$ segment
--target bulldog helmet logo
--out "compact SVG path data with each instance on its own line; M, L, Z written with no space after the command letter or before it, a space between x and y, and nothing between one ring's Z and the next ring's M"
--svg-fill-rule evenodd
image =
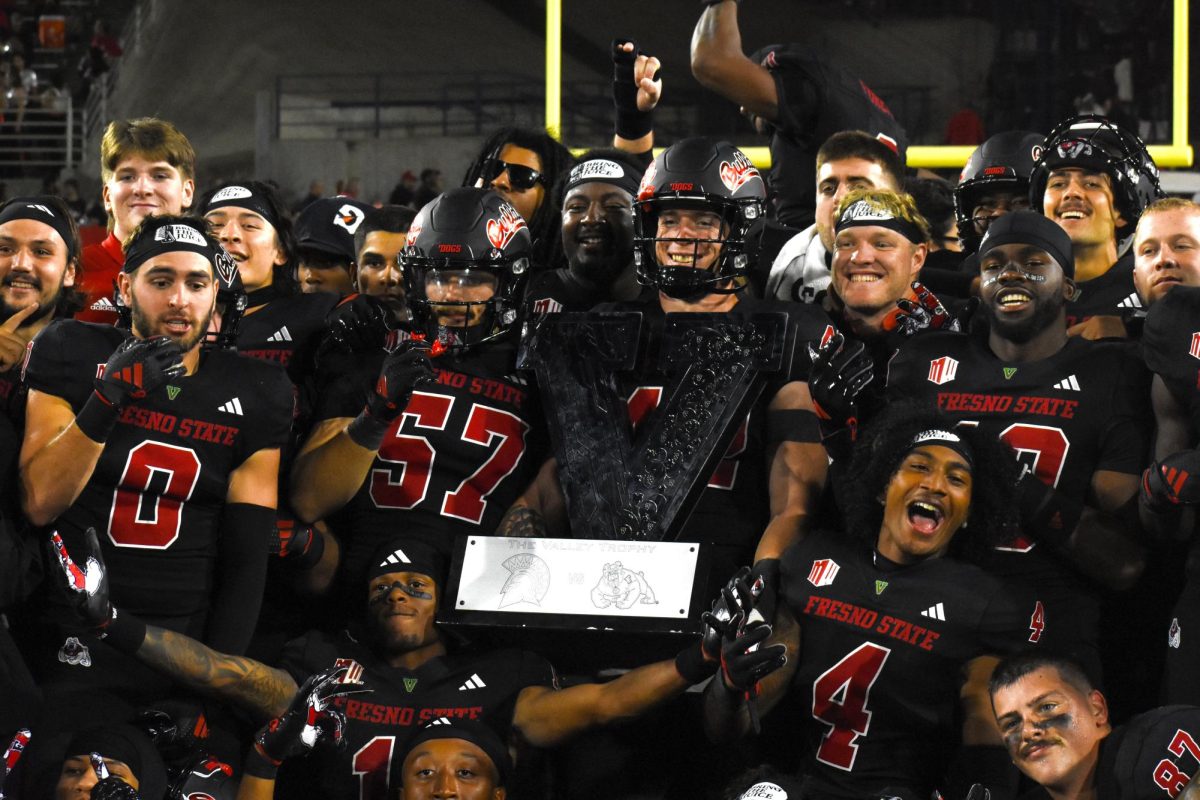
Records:
M591 599L596 608L607 608L614 605L619 609L627 610L637 603L654 605L658 603L652 588L646 580L643 572L636 572L624 567L620 561L605 564L599 581L591 593Z
M744 154L738 151L731 162L722 162L719 168L720 179L729 191L734 193L749 181L761 178L758 171Z
M526 222L511 204L506 203L501 206L499 218L488 220L486 227L487 236L492 246L498 250L503 251L520 229L527 227Z

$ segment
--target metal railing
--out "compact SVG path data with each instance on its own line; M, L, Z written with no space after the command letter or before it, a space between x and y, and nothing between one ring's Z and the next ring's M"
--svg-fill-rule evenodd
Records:
M65 110L55 110L40 108L8 108L3 111L3 121L0 125L0 172L7 176L22 174L28 168L43 173L58 169L74 167L80 161L82 140L82 116L68 97Z

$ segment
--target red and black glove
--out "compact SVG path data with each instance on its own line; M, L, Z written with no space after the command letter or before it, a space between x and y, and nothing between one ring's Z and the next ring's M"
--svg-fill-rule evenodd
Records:
M1152 508L1164 508L1170 505L1192 505L1200 503L1200 450L1188 450L1179 452L1151 464L1143 473L1141 487L1142 499Z
M913 298L902 298L896 301L897 309L883 319L882 326L885 331L897 331L905 338L924 330L941 330L960 332L965 329L967 317L963 315L956 316L950 313L932 291L919 282L913 282L911 286Z
M341 666L310 676L296 694L287 710L258 731L255 741L254 751L268 763L277 767L284 759L309 752L322 742L337 746L343 746L346 721L344 713L333 705L333 699L367 691L358 683L342 682L349 668Z
M760 646L772 635L772 626L764 622L746 626L742 612L737 612L726 625L726 634L722 641L721 668L724 684L731 691L742 692L749 698L757 695L759 682L787 663L786 645L779 643L765 647Z
M358 293L352 293L341 300L326 317L327 334L323 346L346 352L365 352L383 347L390 329L388 323L389 311L379 298Z
M874 380L874 364L862 341L847 342L842 333L836 333L818 350L810 342L808 348L811 364L808 382L815 412L820 424L823 441L846 438L852 443L857 437L859 407L858 398L863 389Z
M111 645L125 653L135 653L145 638L146 624L131 615L118 611L110 599L109 580L95 528L88 528L84 535L85 542L81 566L73 560L57 530L51 533L51 545L65 580L65 586L73 608L80 621Z
M277 516L269 543L269 553L281 559L289 565L298 569L310 569L321 561L325 548L325 539L314 526L301 523L290 516L281 512Z
M414 390L421 385L435 382L431 359L431 346L422 340L410 339L400 344L385 357L376 383L368 398L365 408L346 430L351 439L364 448L378 450L391 423L402 415Z
M4 753L3 760L0 764L0 800L4 800L6 781L16 766L33 736L29 729L18 729Z
M109 358L100 377L96 378L94 391L76 417L76 425L84 435L96 442L103 443L114 428L122 408L145 397L185 372L180 346L168 337L160 336L147 339L130 338L124 341Z

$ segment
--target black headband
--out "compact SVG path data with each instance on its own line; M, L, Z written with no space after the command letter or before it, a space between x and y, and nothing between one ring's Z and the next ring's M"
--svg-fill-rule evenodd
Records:
M78 255L76 238L72 234L70 223L52 208L45 197L37 196L13 198L0 209L0 225L19 219L27 219L41 222L50 226L58 232L66 246L68 263Z
M919 226L902 217L895 216L888 210L863 199L851 204L840 216L835 228L835 234L852 227L862 227L866 226L887 228L903 236L914 244L926 243L926 238Z
M420 745L433 739L458 739L472 743L485 753L496 769L498 776L497 786L504 786L512 767L508 749L499 734L482 722L465 718L440 717L417 731L408 742L405 749L404 761Z
M445 560L433 547L405 536L401 535L389 540L375 550L367 574L368 582L380 576L391 573L412 572L428 576L440 587L443 583L446 569Z
M1074 278L1075 267L1072 243L1068 233L1056 223L1036 211L1022 210L1009 213L992 220L978 250L978 257L981 261L993 249L1002 245L1013 243L1030 245L1046 252L1053 258L1067 277Z
M142 764L141 752L135 737L140 735L132 726L124 725L94 727L76 733L70 741L64 754L66 758L89 755L94 752L106 758L122 762L127 765L135 777L141 778Z
M628 166L609 159L597 157L583 161L572 168L569 174L564 195L579 185L588 182L602 182L611 184L629 193L632 199L637 194L641 175L633 173Z
M955 451L965 460L970 468L974 470L974 459L973 452L969 444L957 434L943 429L927 429L916 434L908 445L906 452L910 452L917 447L931 445L943 446Z
M164 253L181 251L194 252L204 256L215 271L218 255L225 252L207 234L205 224L195 219L182 221L177 218L148 217L125 251L125 260L122 270L126 273L131 273L148 260Z
M218 191L208 200L203 211L205 215L218 208L234 206L246 209L260 215L275 228L279 228L279 221L265 195L255 192L252 188L238 184L232 184L226 186Z

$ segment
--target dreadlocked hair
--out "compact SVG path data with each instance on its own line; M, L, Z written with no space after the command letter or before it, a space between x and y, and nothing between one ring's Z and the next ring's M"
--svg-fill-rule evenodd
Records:
M534 270L549 270L565 266L565 256L562 251L560 213L562 197L558 184L560 176L570 170L576 162L569 150L544 131L517 127L504 127L494 132L483 144L477 156L468 169L462 183L466 187L473 187L481 179L485 164L490 160L498 157L504 146L510 144L533 151L539 158L546 183L542 202L531 220L526 220L533 240L532 266Z
M1013 535L1019 526L1014 493L1019 468L1010 451L995 437L980 433L976 427L957 426L954 420L915 402L890 403L863 431L855 447L848 475L854 478L841 487L838 500L844 503L847 535L869 548L875 547L883 520L884 507L880 500L902 460L912 449L911 443L919 432L934 429L952 431L966 442L972 453L972 494L967 519L953 537L947 553L965 562L978 563L990 549Z

